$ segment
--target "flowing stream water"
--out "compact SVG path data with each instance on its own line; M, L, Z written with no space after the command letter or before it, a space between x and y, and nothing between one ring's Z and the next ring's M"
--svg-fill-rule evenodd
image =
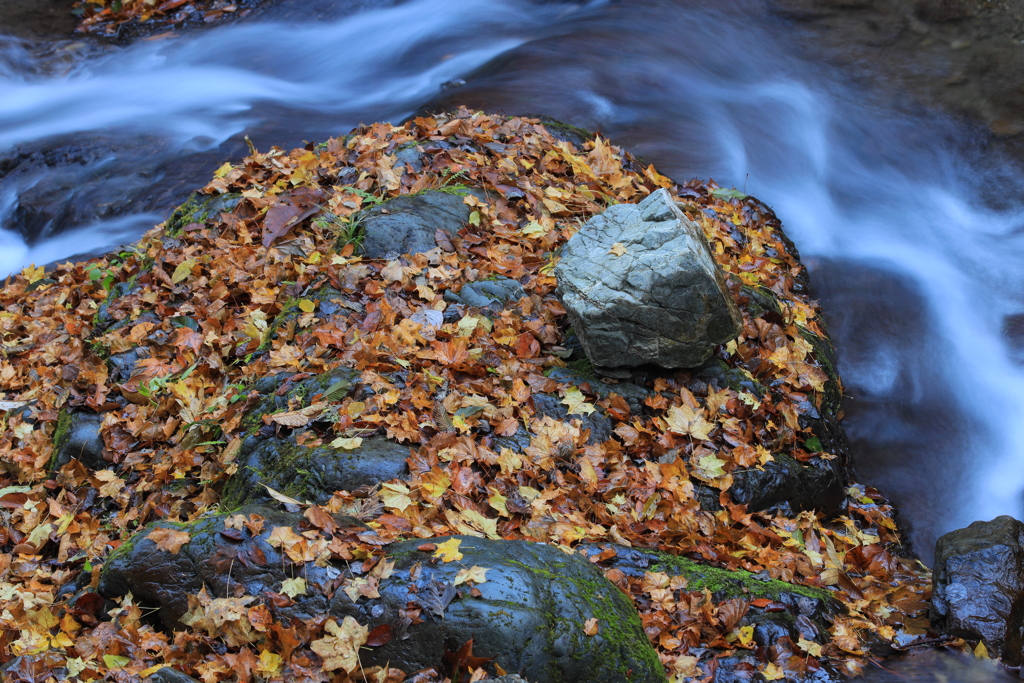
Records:
M984 136L961 124L853 85L802 50L800 29L764 13L761 2L701 3L678 0L573 3L481 0L413 0L365 9L346 3L290 3L291 13L117 48L70 42L44 48L0 36L0 272L111 248L146 231L224 161L244 155L244 133L258 146L291 146L345 132L360 121L400 120L425 103L465 103L508 113L537 112L600 131L678 180L699 176L743 189L772 206L811 267L814 292L823 301L849 397L846 422L858 476L898 502L919 556L929 562L935 538L945 531L1003 513L1021 517L1024 486L1024 383L1021 348L1012 333L1024 318L1024 172L986 147ZM24 208L32 194L75 199L58 210ZM458 77L467 83L442 91L442 84Z

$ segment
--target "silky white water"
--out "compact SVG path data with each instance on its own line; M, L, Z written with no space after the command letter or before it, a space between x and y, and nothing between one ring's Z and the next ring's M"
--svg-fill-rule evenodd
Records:
M67 73L52 75L27 49L9 44L0 54L0 152L63 135L154 136L167 141L167 155L212 151L207 165L198 169L191 186L199 186L224 159L213 157L222 144L248 132L258 145L288 145L341 133L361 121L398 120L438 94L441 83L462 76L468 84L444 95L448 104L462 100L508 113L539 112L600 131L677 179L708 176L756 196L774 209L812 269L812 283L830 322L848 395L846 423L858 476L898 502L921 557L929 558L935 538L945 531L1003 513L1021 517L1024 486L1024 377L1004 328L1006 318L1024 312L1024 186L1018 166L986 150L983 135L942 117L855 87L797 50L792 27L757 15L751 4L708 9L686 1L554 3L418 0L316 23L233 25L58 62ZM30 247L17 232L0 232L0 272L121 243L166 216L168 206L63 232L54 226ZM11 224L20 193L34 181L23 175L14 182L0 181L0 225ZM152 173L152 187L161 187L162 171Z

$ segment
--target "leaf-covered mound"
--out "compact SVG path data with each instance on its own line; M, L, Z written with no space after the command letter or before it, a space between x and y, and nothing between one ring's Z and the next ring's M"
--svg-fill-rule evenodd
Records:
M357 448L361 439L380 434L409 446L408 477L367 490L335 492L323 506L305 507L309 528L288 547L296 578L306 562L348 561L354 570L331 589L358 592L390 541L458 534L553 543L569 552L584 541L610 544L595 560L614 558L614 545L654 549L726 570L744 570L739 590L692 578L655 567L639 576L610 567L605 575L631 596L670 676L705 676L724 658L745 652L769 680L813 672L824 666L855 673L873 640L905 643L920 635L928 575L895 553L900 543L890 509L875 491L848 482L838 513L828 518L806 506L798 486L780 499L739 505L734 498L763 472L777 478L823 466L845 474L843 440L835 425L839 394L817 305L807 295L804 269L770 209L754 199L704 182L675 183L599 137L579 146L555 139L537 120L461 112L393 125L378 123L314 147L254 154L237 165L225 165L196 197L131 249L87 263L28 269L9 279L2 294L4 422L0 492L1 659L22 655L17 666L90 677L140 675L166 663L207 680L274 680L402 680L408 671L359 672L322 655L328 648L350 646L360 626L317 618L302 622L274 620L286 596L265 596L210 616L220 627L163 634L129 597L109 611L90 597L104 559L143 525L158 520L188 522L216 509L244 438L254 433L288 436L300 445ZM616 202L637 202L659 187L668 188L705 233L745 317L742 337L717 349L712 364L699 371L637 373L630 382L609 383L592 376L573 346L551 274L561 245L588 218ZM435 234L435 250L387 259L360 258L361 219L391 198L430 190L459 194L470 213L459 230ZM828 591L843 606L826 631L759 644L743 617L775 608L756 588L769 577ZM253 422L261 379L285 374L287 387L340 367L359 374L360 391L319 390ZM101 414L105 469L88 469L77 460L50 468L55 433L81 411ZM526 294L502 307L476 308L447 301L465 286L491 278L516 280ZM342 538L326 512L358 516L376 533ZM596 440L573 415L609 419L607 437ZM243 629L252 639L224 644L217 630ZM557 398L570 421L540 410ZM169 548L189 542L179 535L166 539Z
M81 18L77 31L108 36L123 37L126 32L145 33L162 30L171 30L188 26L214 22L237 15L243 15L252 7L259 4L260 0L77 0L73 5L73 12Z

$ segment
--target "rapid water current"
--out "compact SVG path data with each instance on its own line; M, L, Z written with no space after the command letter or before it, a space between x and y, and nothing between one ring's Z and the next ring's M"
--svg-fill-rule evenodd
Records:
M404 119L425 102L465 103L508 113L541 113L601 132L678 180L705 176L742 189L772 206L812 269L813 293L823 301L849 397L846 421L859 477L899 503L917 552L928 562L938 534L1001 513L1021 517L1024 486L1024 354L1012 332L1024 330L1024 173L984 147L984 136L961 124L856 86L803 51L800 30L764 13L760 3L699 3L677 0L573 3L483 0L413 0L402 3L288 3L254 20L120 47L72 42L42 47L0 36L0 273L128 243L160 220L223 162L244 155L246 133L258 147L293 146L343 133L360 122ZM442 84L461 78L467 83L441 91Z

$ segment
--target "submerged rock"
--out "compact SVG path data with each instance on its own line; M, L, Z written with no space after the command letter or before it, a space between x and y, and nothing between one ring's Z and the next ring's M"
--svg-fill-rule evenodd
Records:
M661 188L636 205L620 204L589 220L566 244L555 272L558 283L558 292L582 346L598 371L651 364L667 368L697 367L709 358L714 347L739 335L742 321L736 305L724 285L724 278L710 252L700 226L689 220L676 205L668 191Z
M936 628L952 636L983 641L990 652L999 654L1005 663L1016 666L1024 660L1022 637L1024 630L1024 524L1006 515L991 521L977 521L967 527L942 535L936 543L931 620Z

